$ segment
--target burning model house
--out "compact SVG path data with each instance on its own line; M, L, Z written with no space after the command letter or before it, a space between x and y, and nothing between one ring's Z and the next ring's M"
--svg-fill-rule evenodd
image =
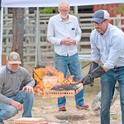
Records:
M47 67L39 68L34 69L33 73L35 81L36 81L36 86L34 88L35 93L38 95L49 97L55 97L70 96L74 95L78 92L83 88L83 85L81 84L75 85L74 81L73 80L73 76L69 76L66 78L64 78L64 74L61 72L50 66L45 66Z

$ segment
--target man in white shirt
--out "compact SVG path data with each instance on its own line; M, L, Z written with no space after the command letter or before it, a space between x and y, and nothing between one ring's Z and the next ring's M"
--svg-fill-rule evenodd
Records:
M56 15L50 18L48 25L48 30L47 35L48 41L52 43L54 45L55 57L55 65L56 69L63 72L66 79L66 77L69 70L70 74L74 76L74 80L77 81L81 79L81 75L80 64L78 56L78 53L77 46L80 40L81 36L81 30L79 26L77 17L74 16L69 14L70 8L68 1L61 1L58 8L59 14ZM84 105L83 92L83 90L81 90L75 97L76 103L76 107L79 109L87 109L88 107L88 105ZM66 100L65 97L60 97L62 98L58 98L58 103L59 111L66 111L65 104L66 104Z
M124 124L124 35L123 31L118 28L110 23L110 16L107 10L99 10L95 12L93 16L93 23L95 28L91 33L90 41L91 43L91 58L93 62L90 67L91 67L89 72L88 75L81 81L85 84L83 85L91 84L89 83L93 82L94 78L101 77L101 81L100 79L101 85L101 124L110 124L110 108L114 92L116 84L117 80L118 81L119 87L121 105L122 119L122 124Z

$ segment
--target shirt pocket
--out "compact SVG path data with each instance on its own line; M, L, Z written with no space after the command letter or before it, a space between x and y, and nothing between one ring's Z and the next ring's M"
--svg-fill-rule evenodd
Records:
M76 32L76 28L74 26L70 28L70 30L71 36L75 36Z

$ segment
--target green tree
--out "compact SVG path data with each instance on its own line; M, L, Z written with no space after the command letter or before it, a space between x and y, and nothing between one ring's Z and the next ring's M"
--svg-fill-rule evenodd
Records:
M115 12L119 14L124 14L124 4L119 4L119 6L112 11Z
M56 12L56 8L48 7L46 8L40 8L40 13L45 14L51 14Z

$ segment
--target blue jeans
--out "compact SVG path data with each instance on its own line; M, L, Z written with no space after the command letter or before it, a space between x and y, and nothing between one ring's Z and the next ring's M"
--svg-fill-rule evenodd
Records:
M68 73L69 70L70 74L74 76L74 80L77 81L75 80L80 80L82 76L81 75L80 63L79 61L78 54L76 54L72 56L62 56L55 54L55 65L56 69L64 73L64 75L65 79ZM80 105L80 106L84 104L83 94L84 95L83 90L82 89L78 94L75 95L75 97L76 105ZM58 99L58 107L65 106L66 102L66 98L65 97L61 97L59 98Z
M17 95L9 97L9 98L14 99L14 100L19 102L23 104L23 111L24 109L22 116L23 117L31 117L32 115L31 111L32 111L33 102L34 94L32 93L28 93L24 91L19 91ZM6 120L12 117L17 114L18 111L14 106L2 103L0 103L0 122L3 122L1 121Z
M107 72L101 77L101 124L110 124L110 110L111 102L113 97L116 81L118 81L120 90L120 102L121 106L122 118L122 124L124 124L124 67L120 67L112 69L111 69Z

